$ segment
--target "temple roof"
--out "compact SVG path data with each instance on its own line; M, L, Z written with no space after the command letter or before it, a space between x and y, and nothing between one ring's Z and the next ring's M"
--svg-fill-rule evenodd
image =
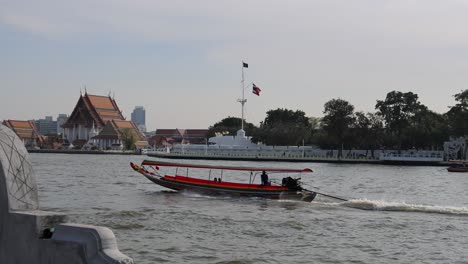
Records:
M112 139L110 138L117 139L122 139L125 132L125 130L127 130L136 137L138 141L145 141L146 137L139 131L137 127L132 121L120 120L111 120L106 123L106 124L102 131L95 137L93 138L98 139L107 139L105 138Z
M155 135L158 136L173 137L177 138L179 137L183 137L185 134L185 130L183 129L157 129Z
M207 137L208 133L208 129L157 129L155 135L150 139L154 142L160 142L156 144L162 144L161 142L173 143L178 142L196 144L200 144L206 142Z
M209 131L208 129L186 129L186 135L189 137L206 137Z
M61 127L73 127L74 124L80 124L91 127L94 122L96 127L101 128L105 126L106 122L114 119L119 120L123 120L125 119L122 114L114 99L109 96L90 95L86 93L84 95L80 95L80 97L72 113L65 123Z
M41 141L42 143L43 139L38 130L34 122L35 121L31 121L9 120L4 120L4 125L8 127L14 131L18 136L19 138L24 139L38 139L40 143Z

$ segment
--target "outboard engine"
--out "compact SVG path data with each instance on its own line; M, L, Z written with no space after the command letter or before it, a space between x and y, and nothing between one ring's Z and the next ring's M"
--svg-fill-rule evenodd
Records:
M300 191L304 189L301 186L300 179L302 178L297 178L295 179L291 177L286 177L282 179L282 186L286 186L289 189L293 191Z

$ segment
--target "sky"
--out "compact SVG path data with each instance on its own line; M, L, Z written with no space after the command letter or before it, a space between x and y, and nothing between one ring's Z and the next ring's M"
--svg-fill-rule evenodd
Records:
M113 96L128 120L135 106L144 106L146 110L146 124L149 130L161 128L205 128L229 116L241 117L241 108L237 100L242 96L241 77L243 60L250 65L245 71L246 120L257 125L265 118L268 110L283 108L304 111L308 117L323 117L323 106L329 100L339 98L349 101L357 111L374 112L376 100L384 100L387 93L394 90L419 94L419 101L435 112L444 113L455 103L453 95L468 88L468 0L248 0L185 0L160 1L156 0L70 0L12 1L0 0L0 120L11 119L23 120L38 119L63 113L70 114L85 87L89 94ZM260 97L252 94L252 82L262 89Z

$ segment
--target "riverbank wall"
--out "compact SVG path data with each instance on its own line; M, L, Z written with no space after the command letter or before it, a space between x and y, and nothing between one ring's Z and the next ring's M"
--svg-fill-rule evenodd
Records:
M305 157L299 156L291 157L263 156L219 155L185 154L175 153L155 152L151 152L147 154L150 157L170 159L202 160L215 160L238 161L247 161L270 162L300 162L323 163L348 164L362 164L385 165L417 166L449 166L449 163L444 161L437 161L431 160L427 161L415 160L389 160L371 159L359 158L355 159L349 158L344 158L340 159L332 157L329 158L325 157Z
M419 166L448 166L451 164L436 157L426 154L415 156L409 156L405 154L399 155L395 154L385 155L383 159L360 155L347 155L346 158L337 158L336 151L326 151L336 155L310 155L304 156L300 152L284 155L268 155L263 154L247 155L244 153L231 153L227 152L212 154L207 154L200 152L183 153L177 152L150 151L145 153L130 151L118 151L78 150L59 150L37 149L28 149L29 153L71 154L123 155L146 155L150 157L173 159L200 160L219 160L242 161L271 162L303 162L324 163L347 164L363 164L386 165Z
M41 153L62 154L87 154L108 155L141 155L142 153L138 151L111 151L91 150L73 150L53 149L28 149L27 151L30 153Z

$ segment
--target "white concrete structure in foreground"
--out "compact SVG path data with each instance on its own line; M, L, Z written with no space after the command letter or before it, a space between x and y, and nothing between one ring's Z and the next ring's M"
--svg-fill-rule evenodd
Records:
M39 206L37 185L28 154L22 142L13 131L0 124L0 263L31 263L40 264L45 263L52 264L57 263L66 264L133 263L132 259L122 254L118 249L115 237L109 228L74 224L64 224L67 215L60 213L40 211Z

